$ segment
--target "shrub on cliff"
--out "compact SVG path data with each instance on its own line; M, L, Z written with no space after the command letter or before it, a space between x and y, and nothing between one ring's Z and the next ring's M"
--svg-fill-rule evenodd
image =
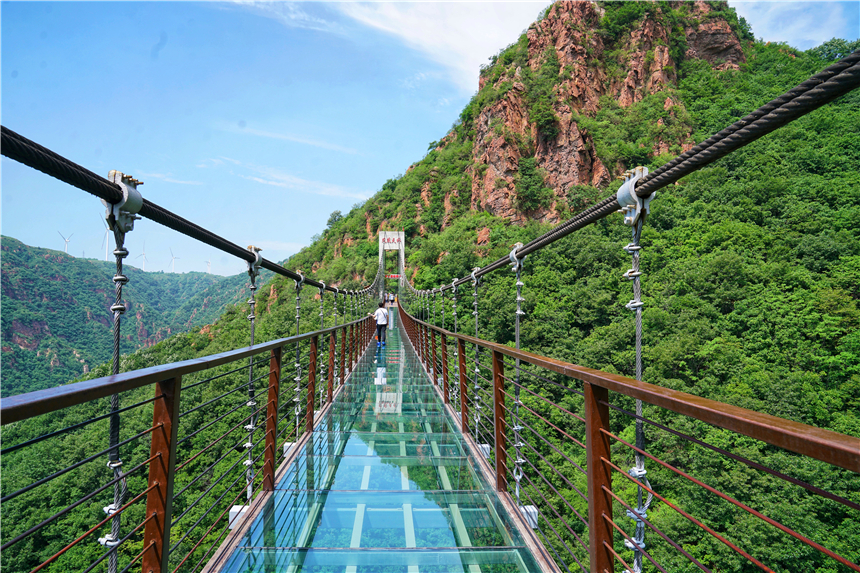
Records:
M518 210L525 213L532 212L540 208L549 207L553 194L553 190L545 187L543 174L536 164L536 158L522 158L519 163L519 172L516 177L515 182L516 195L514 203Z

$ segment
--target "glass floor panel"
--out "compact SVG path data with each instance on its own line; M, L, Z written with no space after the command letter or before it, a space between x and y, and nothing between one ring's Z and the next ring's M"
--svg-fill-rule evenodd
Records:
M295 469L286 474L277 485L277 489L327 489L339 491L426 491L449 490L475 490L481 488L481 482L474 473L471 460L466 457L364 457L304 456L294 464Z
M223 571L227 573L270 573L274 571L320 573L476 573L482 572L503 573L519 573L523 571L540 571L531 555L524 548L481 549L387 550L297 549L243 548L238 551L233 559Z
M450 418L408 343L404 343L397 328L390 328L387 347L368 349L347 384L281 479L221 571L236 573L338 572L343 573L516 573L540 571L494 491L477 469L478 464L465 446L455 420ZM391 309L392 318L396 323L396 310Z

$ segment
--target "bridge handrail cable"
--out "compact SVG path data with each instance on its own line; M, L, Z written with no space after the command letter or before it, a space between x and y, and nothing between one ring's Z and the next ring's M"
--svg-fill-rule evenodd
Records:
M860 50L857 50L779 97L774 99L638 181L634 192L642 199L658 190L750 143L860 86ZM617 211L621 207L614 194L526 244L516 252L519 258L523 257ZM509 265L511 260L505 256L479 269L475 274L479 277ZM426 292L441 292L470 282L472 277L468 275Z
M122 200L122 192L119 186L47 148L40 145L4 126L0 126L0 149L5 156L87 192L110 203L116 203ZM252 252L144 198L139 215L250 263L256 260ZM302 281L303 276L263 257L261 267L293 280ZM304 283L333 293L338 292L336 288L304 276ZM372 285L355 291L359 293L372 292Z

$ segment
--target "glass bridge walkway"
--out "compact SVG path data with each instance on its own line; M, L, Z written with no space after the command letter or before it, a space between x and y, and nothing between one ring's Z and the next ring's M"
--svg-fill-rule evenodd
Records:
M404 343L396 327L389 327L387 346L376 350L374 342L302 451L277 484L275 490L220 571L232 573L291 573L299 571L321 573L505 573L541 571L490 485L484 480L454 421L445 413L443 405L410 346ZM392 317L396 323L396 310L391 309Z

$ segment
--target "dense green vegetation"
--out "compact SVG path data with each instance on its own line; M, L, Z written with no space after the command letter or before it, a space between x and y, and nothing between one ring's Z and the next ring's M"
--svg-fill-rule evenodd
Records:
M643 234L646 381L731 404L860 437L860 175L860 94L853 93L660 192ZM525 349L607 371L633 375L633 317L623 306L631 298L630 283L620 276L631 264L621 247L629 241L629 229L612 217L528 257L524 276L526 301L522 337ZM593 135L598 153L605 161L658 166L669 158L652 153L655 138L674 139L689 126L698 142L825 67L845 46L831 41L831 48L800 52L785 45L756 43L747 48L748 62L738 71L716 72L703 61L684 61L676 90L650 95L625 109L606 98L595 116L578 118ZM663 458L855 562L860 559L857 528L850 510L787 486L670 435L649 430L650 450L667 453ZM435 287L506 254L514 242L529 240L547 229L539 225L516 227L484 213L468 212L438 234L412 237L407 248L416 288ZM843 567L724 502L711 500L680 477L653 467L649 473L662 494L709 518L709 524L778 571L843 571ZM646 413L656 420L856 501L860 500L859 477L796 457L766 445L653 409ZM650 519L709 566L732 571L751 571L756 568L657 502ZM479 291L481 337L511 344L513 339L514 286L511 274L499 272L487 278ZM653 540L655 557L676 572L690 569L676 551ZM606 192L583 186L567 191L577 209ZM581 403L534 380L534 386L574 412ZM471 288L460 299L460 328L472 328L471 317L461 310L471 303ZM615 418L617 434L632 442L632 422L626 417ZM580 463L583 456L559 437L555 444ZM478 231L489 228L489 245L476 247ZM618 479L625 499L634 499L636 490ZM616 449L624 468L632 462L626 447ZM567 484L558 481L555 486L571 499L577 498ZM559 454L542 451L554 464L566 464ZM446 327L453 328L450 300L446 301ZM668 95L684 105L664 110ZM552 420L566 428L571 423L562 416ZM578 521L572 513L563 512L568 524ZM620 399L618 405L632 410L630 400ZM573 481L582 490L585 478ZM540 400L526 402L539 409Z
M112 350L112 314L109 309L114 300L113 277L116 264L92 259L78 259L58 251L30 247L5 235L2 239L2 396L8 396L60 385L87 372L110 357ZM247 296L247 275L224 277L197 272L180 274L144 272L127 264L124 270L130 281L122 293L128 309L123 318L121 352L128 353L178 333L213 322L227 306Z
M852 93L659 192L642 236L646 382L860 437L860 137L860 93ZM511 87L489 80L462 112L459 123L418 162L348 214L334 213L319 238L285 264L345 289L368 283L377 272L377 230L395 229L407 232L408 279L418 288L436 287L508 253L515 241L528 241L548 229L541 223L512 226L508 220L470 209L472 174L483 168L472 159L475 118ZM527 350L610 372L633 374L633 315L623 307L631 297L630 283L621 276L631 263L623 249L631 233L615 215L529 256L525 264L522 345ZM782 44L749 43L741 70L718 72L705 62L687 59L679 65L677 86L622 109L608 96L597 113L574 118L592 135L598 155L607 164L660 166L669 156L655 154L655 140L675 141L689 130L698 142L800 82L852 47L835 39L806 53ZM860 562L858 520L846 508L803 492L681 439L649 428L648 449L667 461L808 536L854 562ZM649 479L662 496L694 513L778 572L842 572L843 567L649 462ZM860 503L860 477L697 422L646 407L646 417ZM123 371L206 355L248 344L247 309L241 304L228 309L207 333L183 333L124 358ZM106 425L96 425L57 441L48 441L3 458L3 495L82 457L83 445L106 445ZM33 524L106 481L107 470L91 464L3 507L4 538ZM542 138L553 138L551 89L565 74L547 58L536 73L528 72L525 36L494 58L483 74L498 79L522 65L531 119ZM648 519L712 570L745 572L759 570L658 501L653 503ZM512 272L501 271L487 277L478 292L480 337L513 345L514 288ZM292 282L276 276L257 295L257 341L295 333L295 290ZM103 516L101 498L68 522L3 555L3 569L22 572L61 547L68 529L83 529ZM599 32L615 43L646 17L681 18L687 7L678 3L603 3L607 10ZM102 402L3 428L4 446L106 411ZM564 217L615 191L615 185L603 190L583 185L554 191L565 199ZM242 382L238 375L196 388L183 397L183 410L211 399ZM517 190L539 203L545 188L538 163L521 163ZM649 550L668 571L694 571L675 550L648 534ZM581 410L580 399L530 377L526 384L572 412ZM309 288L303 291L300 331L319 327L319 302ZM557 451L534 442L543 457L567 472L566 479L584 492L584 480ZM582 452L549 426L535 425L563 454L582 464ZM89 543L52 569L77 571L100 551ZM213 449L182 472L182 485L218 459L232 444ZM218 424L197 434L184 452L196 452L229 428ZM146 409L124 417L124 438L149 426ZM713 17L725 17L743 39L751 39L748 27L720 2ZM180 436L195 430L227 405L183 419ZM562 518L548 520L561 531L567 523L580 535L584 529L570 509L558 502ZM634 439L630 417L612 414L613 432L626 441ZM472 328L471 292L461 294L459 329ZM565 413L554 410L549 420L575 435L583 430ZM565 481L552 478L556 488L582 513L585 506ZM625 470L632 462L629 449L615 443L612 457ZM623 499L634 500L635 488L618 476L613 486ZM177 541L206 508L197 506L175 531ZM122 455L128 462L145 460L149 450L139 444ZM221 461L202 481L208 486L229 464ZM150 397L151 391L124 395L123 405ZM445 327L453 329L450 295L445 297ZM222 482L201 505L211 505L227 486ZM124 557L134 556L142 545L137 541L123 548ZM613 404L631 411L632 400L612 396ZM331 324L331 296L323 300L327 324ZM616 506L616 522L630 526L622 508ZM547 411L539 400L526 396L525 405ZM673 54L683 47L682 38L673 36ZM557 501L551 489L541 486L541 494ZM99 366L89 376L106 375L106 366ZM143 490L141 479L130 484L132 492ZM487 244L477 245L478 234L489 234ZM667 96L680 103L665 110ZM533 149L535 142L521 141L522 149ZM4 337L7 329L4 275Z

